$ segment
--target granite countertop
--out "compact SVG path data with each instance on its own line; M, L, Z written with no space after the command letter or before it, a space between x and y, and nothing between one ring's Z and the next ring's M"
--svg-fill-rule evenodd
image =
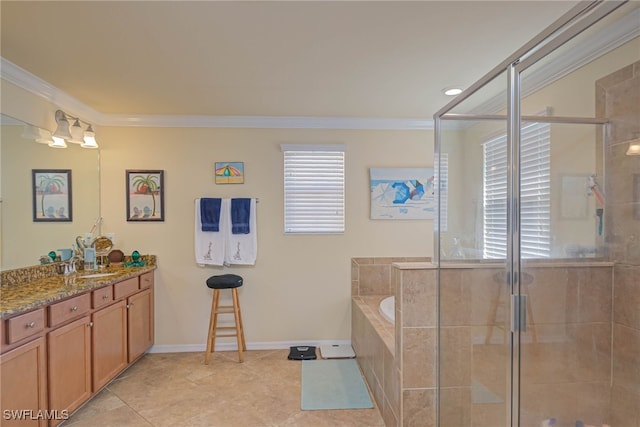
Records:
M2 319L62 300L88 291L122 281L156 269L156 265L148 265L143 267L134 267L112 266L104 269L93 271L80 271L75 275L75 279L71 276L58 275L53 277L44 278L10 286L0 287L0 319ZM113 273L113 275L83 279L82 275L98 274Z

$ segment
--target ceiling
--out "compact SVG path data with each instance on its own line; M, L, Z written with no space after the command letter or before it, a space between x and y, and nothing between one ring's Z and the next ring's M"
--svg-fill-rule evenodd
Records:
M449 85L469 86L578 2L574 1L410 1L302 1L298 2L238 1L1 1L1 56L102 114L116 115L361 117L368 118L429 118L451 99L440 92Z

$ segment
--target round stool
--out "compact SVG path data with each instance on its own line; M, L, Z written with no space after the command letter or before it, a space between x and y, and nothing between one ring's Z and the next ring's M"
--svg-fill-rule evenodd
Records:
M213 276L207 279L206 283L209 288L214 289L210 319L205 357L205 364L209 363L210 353L215 350L215 341L216 337L237 337L239 362L243 362L243 351L246 351L246 346L239 300L237 290L243 283L242 277L234 274L226 274ZM219 313L234 313L235 326L219 327L217 318ZM232 295L233 305L229 306L219 306L220 290L230 288ZM221 330L235 330L235 333L221 334L217 333Z

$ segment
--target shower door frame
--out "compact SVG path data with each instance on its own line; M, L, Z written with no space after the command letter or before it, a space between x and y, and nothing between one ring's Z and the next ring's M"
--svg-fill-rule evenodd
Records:
M528 121L569 124L586 124L603 125L603 134L606 134L608 122L603 119L579 117L569 117L521 116L522 89L521 78L522 73L560 47L627 2L614 0L581 1L507 59L493 69L434 115L434 160L440 165L442 120L507 120L507 160L508 164L507 185L507 252L506 261L508 286L510 290L510 330L508 395L511 401L507 406L505 426L520 427L521 343L521 333L526 329L526 300L521 288L520 219L520 157L519 153L522 121ZM497 115L456 114L449 112L507 70L507 116ZM441 258L440 249L441 229L440 218L438 214L435 226L434 255L437 267L438 298L436 372L436 382L437 392L436 416L437 426L440 426L440 405L441 399L440 368L441 357L440 326L441 311L440 302L440 284ZM441 208L440 185L435 188L439 213Z

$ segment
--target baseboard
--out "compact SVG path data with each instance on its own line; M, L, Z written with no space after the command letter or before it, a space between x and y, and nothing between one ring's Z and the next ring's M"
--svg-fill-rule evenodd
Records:
M314 346L319 347L322 345L329 345L333 344L348 345L352 344L350 340L323 340L319 341L288 341L266 342L247 342L247 350L273 350L288 349L292 346ZM195 352L204 352L206 348L206 344L187 344L165 345L153 345L148 352L153 353ZM237 343L217 343L214 351L237 351Z

